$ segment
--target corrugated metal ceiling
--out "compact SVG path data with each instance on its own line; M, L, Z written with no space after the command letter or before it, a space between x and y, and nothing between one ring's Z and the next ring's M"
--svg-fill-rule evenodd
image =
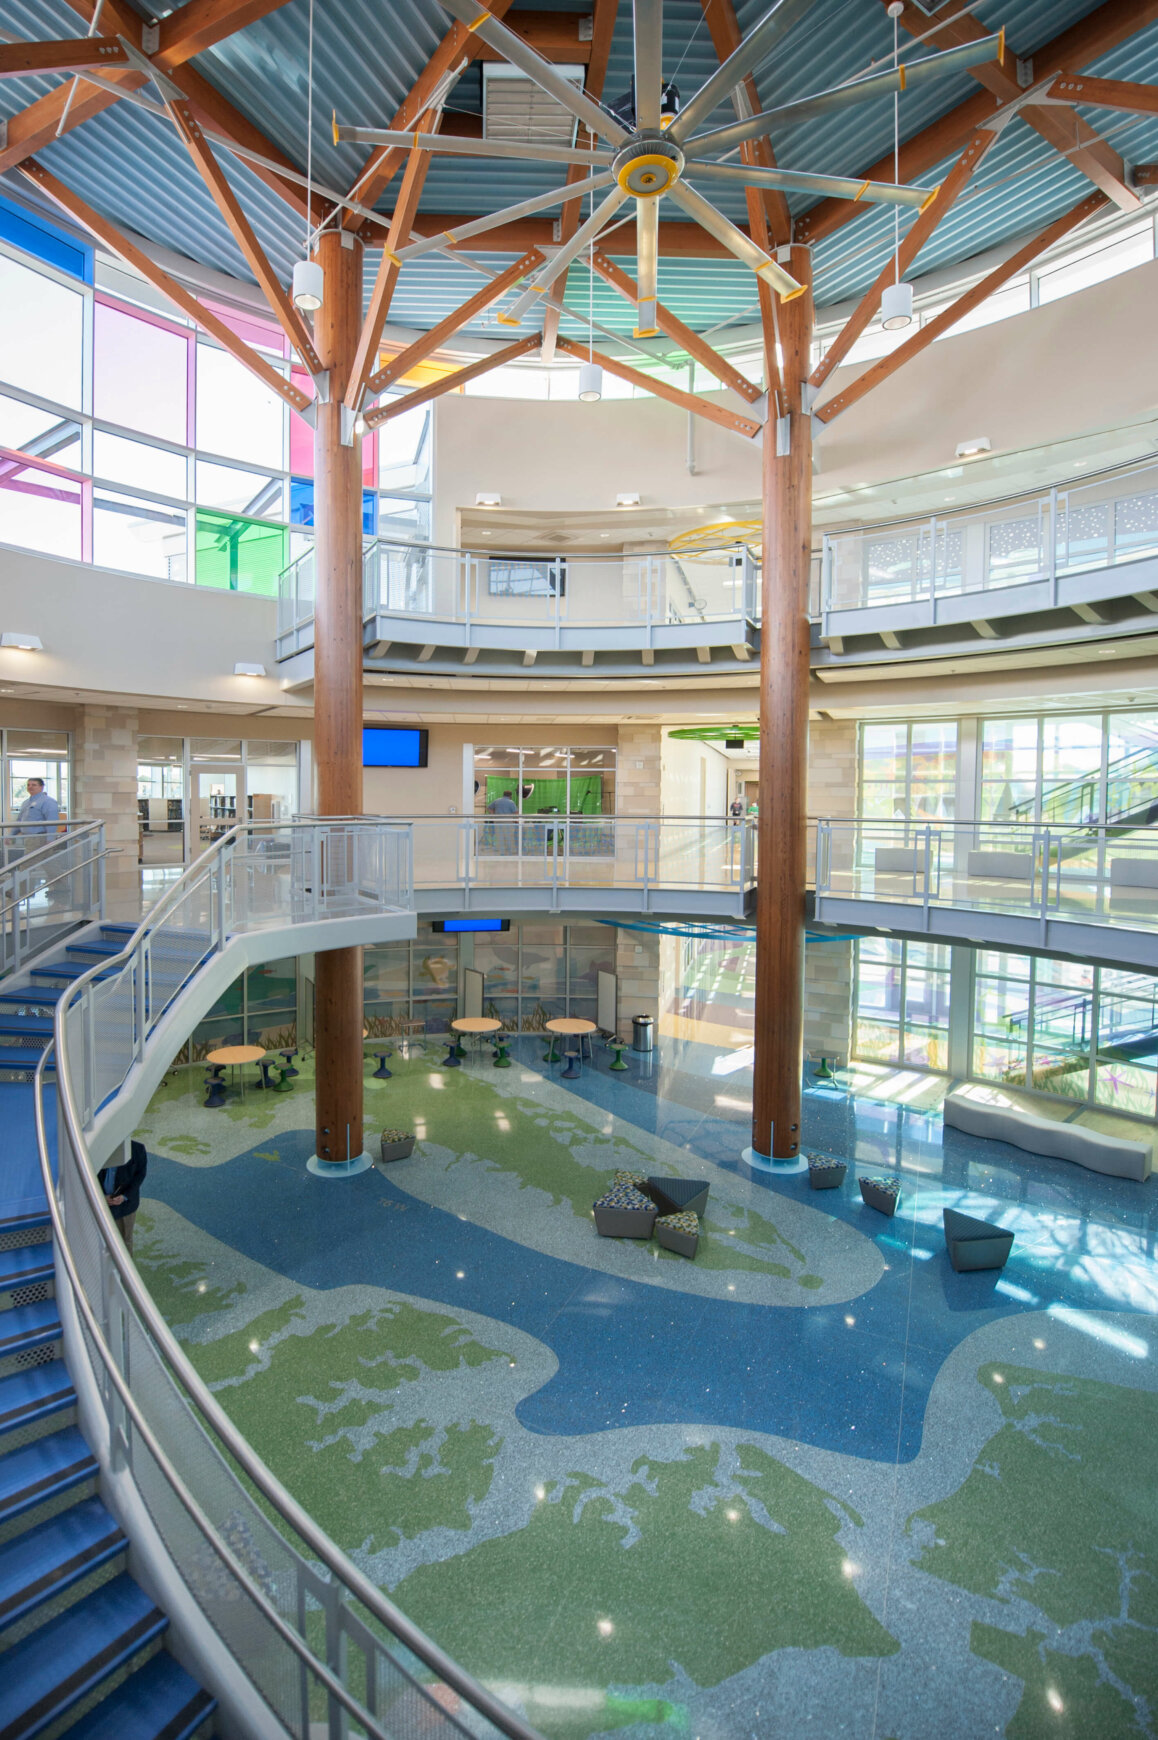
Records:
M41 160L104 215L170 249L248 282L245 263L186 154L165 121L122 102L42 150ZM330 110L349 122L386 125L449 24L435 0L315 0L314 173L320 184L347 189L357 180L366 148L332 145ZM1090 188L1086 178L1023 122L1014 121L920 257L919 272L945 268L1045 223L1074 204ZM196 59L196 68L297 165L306 166L308 0L289 2ZM892 54L892 28L880 0L816 0L756 77L765 104L786 102L856 74ZM886 98L773 136L777 161L787 168L856 174L888 154L892 143L892 104ZM421 209L432 213L481 214L563 183L561 167L439 157L427 177ZM733 261L663 258L660 295L683 319L700 330L752 316L755 303L752 275ZM817 302L823 307L861 292L886 262L893 248L893 214L872 207L815 248ZM469 266L439 254L404 269L391 318L418 328L432 324L459 304L482 280ZM1005 24L1013 52L1025 58L1096 7L1097 0L984 0L974 14L990 30ZM244 165L223 152L227 174L277 270L286 282L301 246L303 222ZM687 98L717 65L699 0L665 0L665 72ZM79 34L78 14L63 0L3 0L3 29L15 37L44 38ZM975 80L963 73L907 92L901 100L901 137L912 136L977 91ZM1091 111L1085 117L1129 161L1158 160L1158 120ZM1158 25L1150 25L1085 71L1158 83ZM605 93L611 100L626 90L631 76L631 10L620 6ZM10 115L61 82L49 77L0 80L0 115ZM448 99L451 110L481 112L481 80L477 65L462 75ZM596 295L596 319L629 332L633 311L602 286ZM745 217L742 191L704 189L737 222ZM577 265L570 274L567 299L582 310L588 295L587 271ZM763 14L768 0L739 0L741 29L749 30ZM590 0L536 0L535 10L588 10ZM796 215L814 202L796 194L788 202ZM478 260L494 271L507 262L479 253ZM946 171L944 163L920 179L930 185ZM378 203L389 212L397 182ZM9 184L27 197L28 186L16 175ZM723 125L732 113L723 106L712 121ZM582 324L564 321L563 332L583 333ZM475 330L498 332L492 316ZM665 222L681 215L665 206Z

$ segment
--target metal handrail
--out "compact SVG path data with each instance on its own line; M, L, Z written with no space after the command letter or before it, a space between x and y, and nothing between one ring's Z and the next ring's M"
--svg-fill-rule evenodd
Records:
M74 1153L85 1162L76 1168L101 1238L131 1304L176 1381L208 1429L283 1520L343 1587L403 1646L511 1740L543 1740L540 1735L459 1666L401 1612L356 1566L281 1484L217 1402L171 1332L123 1246L105 1220L73 1087L67 1047L67 1012L94 979L128 960L137 942L178 899L180 891L210 869L209 859L221 860L238 835L286 825L246 823L229 831L186 871L151 911L121 954L95 964L66 988L57 1005L53 1046L57 1059L58 1111ZM54 1188L37 1082L37 1133L42 1170L46 1172L51 1208ZM367 822L367 817L335 818L303 818L301 825L320 827L344 819ZM54 1231L63 1251L67 1248L67 1235L54 1213ZM102 1360L108 1364L103 1336L97 1333ZM314 1658L312 1670L324 1678L323 1665ZM71 1282L76 1286L74 1266L69 1265ZM220 1553L219 1537L214 1533L214 1547Z
M79 871L94 863L101 862L112 856L121 855L123 848L106 848L101 851L73 865L69 869L39 883L35 891L18 897L0 908L0 920L16 908L23 905L37 894L58 882L66 880ZM23 860L21 864L26 864L29 860Z
M149 1452L203 1537L226 1564L266 1619L309 1670L375 1740L394 1740L346 1689L285 1620L238 1561L188 1489L157 1438L111 1356L105 1338L86 1295L67 1238L47 1157L48 1147L43 1108L44 1075L56 1042L47 1047L34 1074L34 1107L40 1165L53 1229L55 1250L66 1271L75 1304L117 1395ZM98 1194L90 1172L79 1167L82 1184L89 1196L107 1251L119 1267L122 1286L126 1280L125 1263L97 1207ZM470 1740L469 1732L435 1701L425 1686L395 1663L419 1694Z

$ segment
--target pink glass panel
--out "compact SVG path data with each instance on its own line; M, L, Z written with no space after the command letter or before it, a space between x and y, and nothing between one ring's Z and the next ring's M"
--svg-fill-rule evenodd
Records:
M94 312L94 415L100 419L180 444L187 441L188 376L189 335L136 313L131 313L98 298Z
M15 450L0 447L0 541L64 558L83 559L85 552L82 545L82 480L62 469L29 463L26 456Z
M203 303L218 319L247 344L281 358L288 356L288 344L279 326L274 321L264 321L258 317L241 314L227 306L218 304L208 298L199 298Z
M290 470L296 477L313 478L313 427L296 413L291 411L289 422ZM295 368L291 370L291 383L312 399L315 395L314 381L305 371Z

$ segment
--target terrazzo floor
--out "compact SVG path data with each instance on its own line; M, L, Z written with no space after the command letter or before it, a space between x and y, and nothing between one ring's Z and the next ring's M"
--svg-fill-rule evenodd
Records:
M249 1092L219 1112L202 1107L201 1071L179 1072L160 1090L140 1131L152 1158L136 1239L139 1265L204 1376L280 1478L413 1619L552 1740L862 1735L867 1740L1154 1736L1158 1727L1158 1186L1110 1179L941 1128L942 1078L870 1070L851 1077L855 1093L811 1082L805 1100L805 1146L852 1162L842 1190L811 1193L806 1176L754 1176L739 1160L750 1118L751 1061L743 1049L673 1038L617 1076L603 1051L574 1083L544 1064L542 1040L523 1037L506 1072L482 1056L452 1072L435 1042L389 1057L390 1081L367 1080L367 1130L403 1125L419 1137L413 1158L344 1181L313 1178L310 1062L288 1096ZM590 1205L619 1168L707 1179L711 1196L697 1260L595 1235ZM1016 1237L1004 1271L955 1276L942 1246L943 1206L1002 1222ZM861 1205L855 1176L884 1170L902 1179L903 1204L892 1221Z

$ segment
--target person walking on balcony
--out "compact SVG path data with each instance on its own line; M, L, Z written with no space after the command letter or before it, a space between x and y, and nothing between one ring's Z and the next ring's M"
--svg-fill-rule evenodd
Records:
M140 1200L140 1191L147 1173L148 1157L145 1145L136 1139L130 1142L130 1157L123 1165L106 1167L99 1175L99 1181L104 1192L118 1231L131 1254L133 1247L133 1231Z
M509 818L517 818L518 807L510 790L505 790L488 805L490 815L503 819L492 825L498 852L503 855L512 855L516 849L515 832L517 822Z
M27 780L27 797L22 804L17 818L21 828L21 839L26 842L38 841L42 837L48 837L56 831L55 826L60 817L60 806L56 799L46 792L44 779L34 776ZM36 849L33 845L27 849Z

